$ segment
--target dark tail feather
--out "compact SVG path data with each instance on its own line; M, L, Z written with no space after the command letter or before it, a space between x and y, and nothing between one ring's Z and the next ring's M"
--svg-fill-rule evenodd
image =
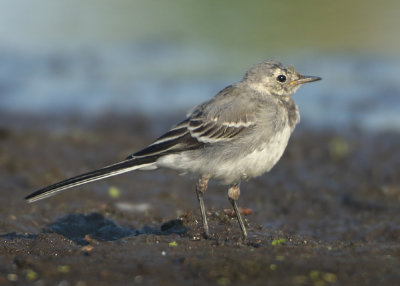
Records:
M38 190L24 198L29 202L34 202L54 195L59 192L67 189L94 181L128 172L133 170L151 166L154 162L155 163L158 157L155 156L147 157L129 159L103 168L76 176L54 184Z

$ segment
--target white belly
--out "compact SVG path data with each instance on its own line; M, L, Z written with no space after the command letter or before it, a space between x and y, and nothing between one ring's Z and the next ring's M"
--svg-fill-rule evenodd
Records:
M255 177L259 176L268 171L276 164L281 157L287 145L291 132L291 128L287 127L277 134L269 141L264 143L251 153L249 153L244 150L230 159L226 159L223 154L217 152L212 156L208 156L193 158L192 156L184 154L173 154L162 157L157 161L157 165L161 167L166 167L178 170L183 173L191 173L199 175L208 174L213 178L227 184L232 184ZM225 147L229 149L229 144Z
M271 169L280 159L286 147L291 134L290 128L285 128L272 139L261 146L253 152L241 158L238 156L236 160L227 162L215 170L215 178L220 180L228 184L235 183L241 180L247 180L251 178L259 176L271 170Z

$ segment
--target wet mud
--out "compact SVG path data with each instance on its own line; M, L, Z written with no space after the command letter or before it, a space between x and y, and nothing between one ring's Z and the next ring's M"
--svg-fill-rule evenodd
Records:
M77 117L53 118L0 115L0 122L0 284L5 285L188 285L398 285L400 278L400 167L400 134L393 132L369 134L354 128L341 131L325 130L308 130L305 123L295 132L283 157L271 172L241 185L241 196L238 203L242 208L249 235L249 239L243 242L237 221L232 215L227 197L227 187L212 182L205 195L211 235L210 239L202 238L201 220L194 188L196 178L181 176L170 170L143 171L133 172L83 186L33 204L27 204L22 197L41 187L71 176L118 161L148 144L177 120L168 118L160 121L149 120L144 117L121 117L110 115L90 120Z

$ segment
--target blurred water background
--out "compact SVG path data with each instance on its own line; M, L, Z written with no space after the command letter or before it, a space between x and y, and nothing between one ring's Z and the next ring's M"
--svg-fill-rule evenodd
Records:
M174 114L184 115L187 109L208 99L228 84L239 80L250 66L265 59L276 59L295 66L302 73L323 77L323 81L305 86L294 96L301 110L303 125L319 128L330 127L339 129L354 126L371 131L400 131L400 2L395 0L374 1L370 0L338 1L309 0L297 1L201 1L87 0L83 1L69 0L62 1L40 0L34 1L0 0L0 113L11 115L87 116L93 118L105 113L143 114L151 118Z

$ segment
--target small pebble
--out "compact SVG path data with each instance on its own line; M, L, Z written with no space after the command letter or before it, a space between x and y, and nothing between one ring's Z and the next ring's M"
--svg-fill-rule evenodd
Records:
M7 279L12 282L18 281L18 276L16 274L12 273L11 273L7 275Z
M143 276L142 275L138 275L134 277L134 282L137 283L141 283L143 280Z

